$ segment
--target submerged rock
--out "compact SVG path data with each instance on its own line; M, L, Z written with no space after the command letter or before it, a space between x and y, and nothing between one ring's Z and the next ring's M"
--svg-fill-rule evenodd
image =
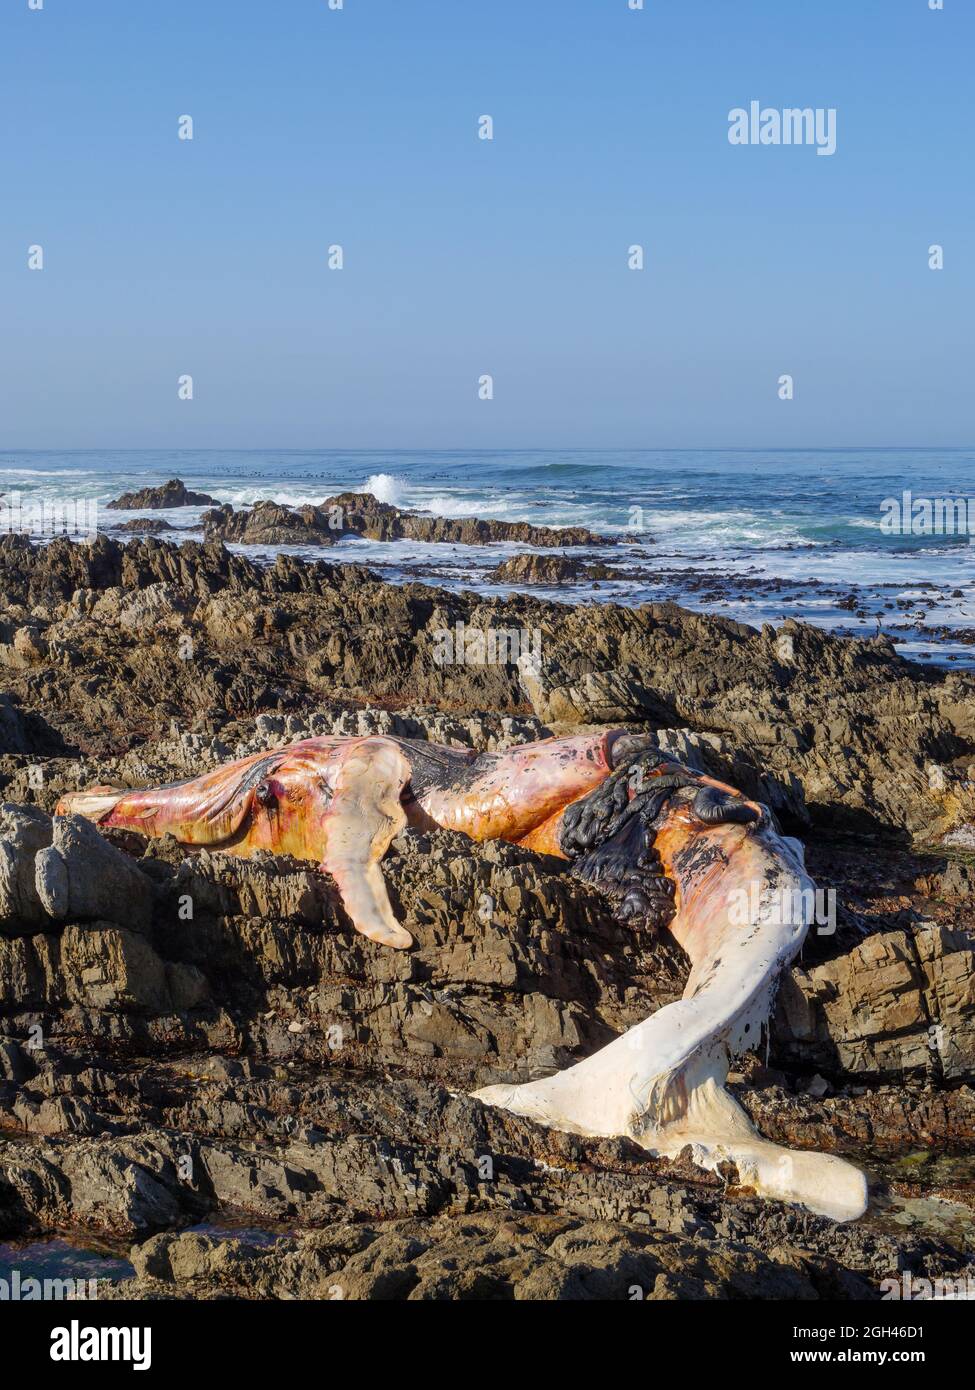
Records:
M154 535L177 530L170 522L163 518L134 518L119 524L112 529L122 533Z

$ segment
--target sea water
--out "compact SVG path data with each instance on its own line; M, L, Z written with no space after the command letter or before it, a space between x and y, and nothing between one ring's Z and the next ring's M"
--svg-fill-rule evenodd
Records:
M287 504L317 503L340 491L369 491L382 501L440 516L491 518L550 526L581 526L626 544L592 549L590 556L614 567L612 578L535 590L564 602L618 602L630 605L666 599L756 625L793 618L849 635L888 634L905 656L930 663L975 666L975 539L964 526L945 527L954 503L975 499L975 449L784 450L780 451L395 451L288 450L196 451L16 451L0 453L0 502L97 504L100 528L109 529L137 514L104 511L104 504L121 493L179 476L190 488L241 507L266 497ZM393 582L414 578L455 588L508 591L488 577L499 561L527 547L503 543L474 547L397 542L383 544L348 538L328 550L328 559L363 562ZM165 538L199 537L200 508L152 513L182 530ZM943 503L933 522L925 525L925 503ZM890 526L892 498L903 513L896 528ZM288 548L321 558L321 549ZM273 558L274 548L263 548L257 558Z

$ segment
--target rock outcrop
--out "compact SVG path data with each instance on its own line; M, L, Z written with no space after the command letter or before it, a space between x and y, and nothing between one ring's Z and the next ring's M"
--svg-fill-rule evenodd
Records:
M204 512L202 522L206 538L241 545L277 546L282 545L327 546L335 544L343 533L338 513L332 513L327 508L311 505L292 508L269 501L262 501L247 509L237 510L229 504Z
M919 920L903 930L873 934L848 953L807 970L794 969L780 989L777 1028L782 1056L834 1075L838 1073L870 1080L916 1076L952 1083L975 1078L975 933L966 929L954 930L932 921Z
M125 493L105 505L108 510L129 510L166 509L184 506L216 506L215 500L207 494L190 491L180 479L172 479L163 484L148 487Z
M153 886L128 858L104 839L91 822L77 816L51 818L32 807L0 804L0 931L15 934L48 922L87 921L113 916L124 903L124 921L137 928L145 928L152 914Z
M489 581L501 584L551 586L595 580L606 580L620 577L618 572L605 565L584 563L572 556L544 555L528 552L508 558L485 576Z
M292 508L271 502L259 502L251 508L238 511L228 505L204 514L203 522L207 539L249 544L330 544L345 534L380 541L403 539L427 542L481 545L496 542L516 542L542 547L612 545L615 539L596 535L584 527L551 528L524 523L472 518L456 519L427 516L380 502L370 494L344 493L324 500L320 505Z

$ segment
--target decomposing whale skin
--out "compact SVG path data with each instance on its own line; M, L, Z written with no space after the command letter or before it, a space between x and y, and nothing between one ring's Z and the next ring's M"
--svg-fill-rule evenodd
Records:
M186 782L141 791L102 787L64 797L57 812L84 815L101 824L248 857L262 850L315 861L333 876L356 930L384 945L405 949L413 939L392 913L379 864L394 836L407 825L455 829L475 840L502 839L574 860L573 872L606 890L624 919L669 926L693 964L683 998L659 1011L586 1060L552 1077L526 1084L492 1086L475 1093L482 1101L580 1135L630 1136L654 1154L675 1155L688 1145L705 1167L733 1161L744 1185L839 1220L855 1219L866 1209L864 1174L836 1157L785 1150L763 1139L724 1087L731 1057L760 1041L779 976L801 947L813 914L814 892L798 843L778 834L767 811L726 786L661 756L650 737L618 731L547 740L491 755L389 737L315 738L237 761Z
M315 861L334 877L347 913L360 933L384 945L402 949L412 945L412 936L393 916L379 865L393 838L409 823L421 828L436 826L459 831L476 840L500 838L531 845L532 836L556 825L564 808L603 783L614 771L610 755L614 733L546 740L495 755L382 736L313 738L232 762L192 780L140 791L99 786L61 798L58 814L82 814L103 827L129 829L154 838L169 833L187 847L215 849L245 858L264 851Z
M334 876L344 905L358 931L384 945L405 949L413 943L410 933L395 921L378 865L395 834L407 824L401 795L410 778L410 765L397 741L384 738L349 739L324 737L305 740L270 753L258 754L232 762L194 779L162 787L128 791L102 786L63 797L57 812L81 814L106 827L129 829L154 838L169 833L187 847L216 849L242 858L263 851L288 855L318 863Z
M778 977L799 951L813 916L814 886L804 870L801 845L777 833L768 822L702 824L684 793L676 795L657 830L655 843L666 871L676 885L677 912L669 927L693 964L682 999L659 1010L589 1058L549 1078L520 1085L494 1085L474 1093L480 1099L560 1130L586 1135L629 1136L654 1154L673 1157L689 1145L698 1164L714 1169L729 1160L737 1166L740 1181L762 1195L795 1202L839 1222L859 1218L867 1208L867 1183L862 1171L835 1156L787 1150L764 1139L724 1087L730 1058L758 1042L768 1018Z

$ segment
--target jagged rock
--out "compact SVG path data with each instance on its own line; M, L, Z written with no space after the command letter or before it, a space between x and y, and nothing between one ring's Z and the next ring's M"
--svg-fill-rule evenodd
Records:
M958 1151L970 1150L975 1138L975 1090L965 1084L948 1090L927 1086L898 1084L847 1087L846 1093L811 1098L807 1089L796 1095L787 1085L775 1084L737 1090L737 1096L764 1134L776 1141L792 1147L822 1149L851 1154Z
M151 633L156 637L162 628L185 617L191 606L174 584L154 583L133 591L114 586L98 597L90 607L89 614L94 621L109 624L129 633Z
M172 1011L173 1005L167 983L167 967L142 936L125 928L105 922L98 922L86 927L68 926L60 941L59 972L61 986L67 1001L106 1011L135 1009L156 1015L164 1015Z
M45 937L0 937L0 1013L7 1014L29 1010L42 1006L46 998L46 982L49 977L47 966L51 957Z
M290 508L271 502L258 502L250 509L238 511L228 504L203 515L206 538L245 544L301 544L330 545L347 533L381 541L406 538L419 541L477 545L505 540L550 547L615 543L612 538L598 537L584 527L550 528L518 523L470 518L457 520L419 515L379 501L370 494L345 493L325 500L321 505Z
M406 538L420 541L483 544L498 541L515 542L544 547L601 544L615 544L614 538L597 536L585 527L548 528L527 523L467 518L457 520L441 517L428 517L380 502L369 493L343 493L327 499L323 506L332 509L340 509L344 525L349 531L370 539L387 540Z
M291 508L269 501L261 501L249 509L236 511L230 504L204 512L202 522L207 540L216 539L244 545L283 545L292 544L326 546L335 544L341 537L342 529L335 521L334 515L324 508L312 505Z
M18 932L46 924L47 913L38 895L35 880L35 857L52 843L51 818L35 808L7 803L0 806L0 932Z
M502 562L485 576L489 581L502 584L547 586L596 580L611 580L625 577L620 571L603 564L584 563L574 557L562 556L542 556L530 552L510 557Z
M14 935L49 928L52 922L83 921L122 915L128 926L144 930L151 920L155 890L151 880L125 855L108 842L91 822L76 816L52 818L34 807L5 804L0 807L0 930Z
M520 669L522 684L538 716L549 723L565 724L612 723L648 720L658 724L673 722L674 711L663 696L634 673L616 671L584 673L576 684L552 687L547 676L535 665L525 662Z
M206 494L190 491L180 479L172 479L162 485L152 486L126 493L106 504L106 510L132 510L165 509L183 506L215 506L215 499Z
M975 1076L975 936L965 930L953 931L932 922L920 921L907 930L873 934L850 952L806 970L795 967L780 988L774 1032L784 1057L837 1074L874 1078L932 1075L950 1082Z
M24 1081L32 1074L33 1068L23 1049L13 1040L0 1037L0 1081L7 1081L19 1086Z
M154 893L152 882L129 859L106 840L92 823L79 816L55 816L52 823L52 843L38 851L35 862L35 884L37 896L46 913L53 921L109 919L120 912L128 926L143 931L151 921Z
M936 872L924 875L918 881L917 887L932 896L959 897L975 896L975 864L967 863L957 860L951 860Z
M167 885L170 896L178 899L185 896L192 903L194 912L207 911L215 915L267 919L295 919L308 926L321 924L325 893L322 876L310 865L270 858L250 861L204 851L190 858L185 858L185 850L178 850L181 861L176 877Z
M187 1234L157 1236L132 1251L136 1282L119 1288L127 1297L166 1296L372 1300L603 1300L791 1297L809 1299L825 1296L830 1275L840 1276L828 1261L802 1260L787 1247L769 1256L725 1241L711 1244L608 1222L575 1220L560 1216L491 1213L471 1216L445 1216L432 1223L400 1221L384 1225L338 1225L319 1233L261 1244L244 1237ZM865 1279L846 1284L846 1296L872 1296Z
M33 1149L0 1141L0 1219L15 1206L46 1225L57 1226L71 1221L107 1234L141 1236L202 1214L212 1204L202 1195L192 1175L192 1165L179 1162L193 1151L176 1139L156 1134L149 1140L132 1137L81 1140L72 1144L57 1143Z
M492 582L498 583L551 585L569 582L577 582L588 577L587 568L576 558L564 556L544 556L528 553L512 557L504 561L485 577Z

